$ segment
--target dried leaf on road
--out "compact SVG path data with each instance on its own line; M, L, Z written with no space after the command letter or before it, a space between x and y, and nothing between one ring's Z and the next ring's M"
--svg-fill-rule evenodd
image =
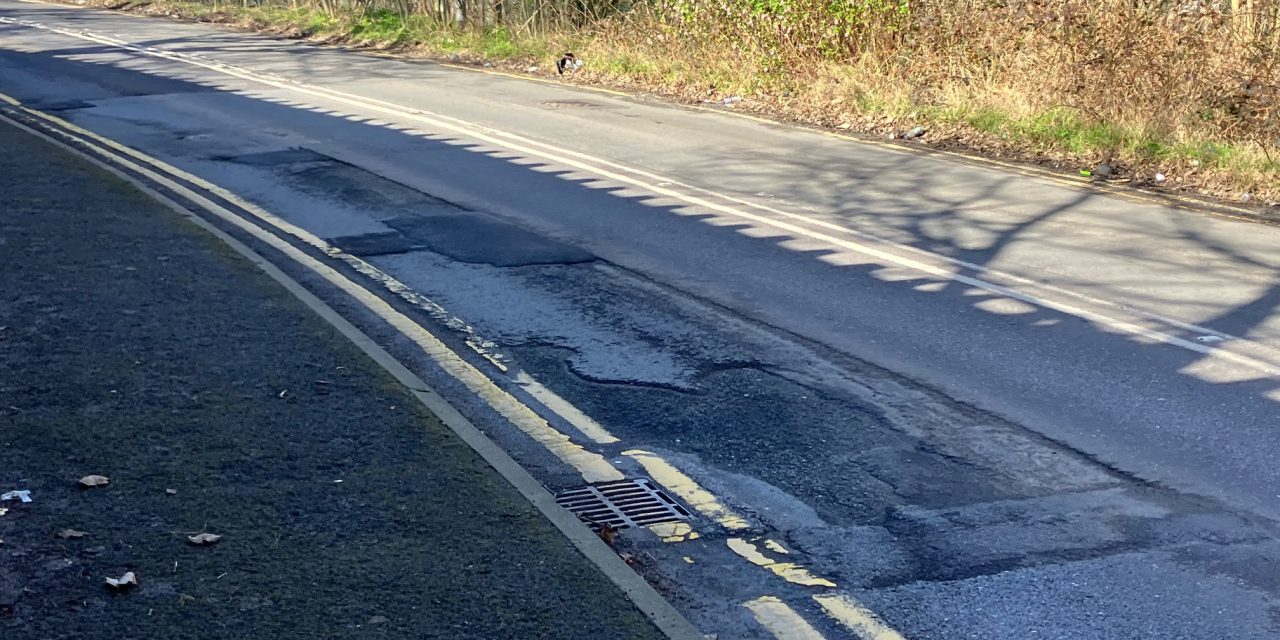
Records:
M85 532L69 528L67 529L63 529L56 532L55 536L61 539L73 539L82 538L88 534Z
M166 495L175 495L179 492L175 489L170 488L165 490Z
M10 491L0 495L0 501L7 501L16 499L24 503L28 503L32 501L30 497L30 490L16 490L14 491Z
M109 484L109 477L98 475L88 475L80 479L79 484L85 488L89 488L105 486Z
M599 537L608 544L612 545L618 532L618 528L612 526L608 524L602 524L601 528L598 533Z
M211 545L216 543L224 536L210 533L201 533L187 538L190 543L197 545Z
M136 576L131 570L119 578L113 578L109 577L104 580L108 587L117 590L123 590L138 584Z

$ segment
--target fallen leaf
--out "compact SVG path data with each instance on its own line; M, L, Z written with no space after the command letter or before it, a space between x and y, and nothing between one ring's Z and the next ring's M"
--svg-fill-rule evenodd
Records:
M136 576L131 570L119 578L111 578L109 577L105 579L106 585L111 588L117 590L123 590L138 584Z
M179 492L175 489L171 489L171 488L165 490L166 495L175 495Z
M109 484L109 478L101 475L89 475L80 479L79 484L86 488L91 488L105 486Z
M181 606L185 606L187 603L196 601L195 597L184 593L179 596L178 603Z
M0 508L0 516L2 516L6 514L8 510L7 508Z
M616 528L607 524L603 524L598 534L600 538L608 544L612 545L619 529Z
M67 529L63 529L57 532L55 536L61 539L71 539L82 538L88 534L85 532L69 528Z
M187 538L190 543L197 545L211 545L216 543L224 536L210 533L201 533Z

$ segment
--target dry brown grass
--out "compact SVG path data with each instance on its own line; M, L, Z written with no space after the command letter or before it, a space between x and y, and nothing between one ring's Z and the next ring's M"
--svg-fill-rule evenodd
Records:
M1197 191L1255 202L1280 201L1280 0L918 0L740 0L653 0L584 27L549 24L534 29L483 20L485 15L513 15L514 11L480 13L482 26L460 31L428 15L405 10L407 0L264 0L247 5L221 2L216 13L224 19L287 32L414 51L524 64L570 47L588 62L575 80L640 89L696 101L739 95L747 98L736 106L809 123L880 135L922 125L929 129L923 143L961 147L1080 171L1108 162L1120 177L1147 184L1157 172L1169 177L1161 188ZM156 0L151 9L182 5L186 14L210 14L209 0ZM536 8L542 0L502 0Z
M1213 4L1088 0L1029 1L943 0L915 3L906 11L892 0L665 0L665 4L602 24L585 52L599 80L659 88L692 99L740 94L768 111L814 123L880 133L922 124L930 128L929 138L1030 157L1048 157L1084 169L1105 161L1138 180L1162 172L1187 185L1220 193L1280 199L1280 5L1256 2L1235 12Z

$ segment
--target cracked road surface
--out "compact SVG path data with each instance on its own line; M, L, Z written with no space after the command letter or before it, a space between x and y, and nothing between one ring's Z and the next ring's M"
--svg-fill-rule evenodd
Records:
M661 637L623 595L501 477L361 351L260 271L205 232L111 176L5 123L0 123L0 230L6 263L0 278L0 355L6 364L0 379L0 487L29 489L31 503L0 502L0 634L7 639L98 638L535 638ZM140 584L130 593L111 593L102 581L134 571ZM75 482L91 472L109 476L109 486L83 491ZM224 537L210 548L195 548L185 538L205 530ZM61 539L54 532L72 528L83 536Z
M694 509L693 536L624 531L618 549L700 629L723 638L1274 638L1279 636L1280 516L1280 374L1280 229L1126 200L1070 185L718 114L541 83L115 14L0 0L0 93L225 189L278 219L261 225L364 270L369 288L388 296L497 385L620 476L650 476ZM448 370L368 318L369 330L553 491L582 485L585 473ZM365 312L336 296L329 302L357 321Z

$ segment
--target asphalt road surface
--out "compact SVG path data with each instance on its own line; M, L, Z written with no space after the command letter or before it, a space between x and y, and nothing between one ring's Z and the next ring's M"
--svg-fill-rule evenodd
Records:
M70 638L534 638L661 637L621 593L503 479L370 359L257 268L196 226L116 178L9 125L0 123L0 229L6 264L0 276L0 351L6 366L0 381L0 492L28 490L31 502L0 502L0 635L8 640ZM114 594L103 581L133 571L139 586ZM92 473L108 477L108 486L85 490L77 480ZM204 532L223 536L211 547L195 547L186 538ZM67 528L82 532L75 538L55 535Z
M255 223L360 274L471 367L448 365L336 294L330 302L369 330L554 491L617 474L652 477L691 507L697 539L668 540L629 530L619 543L641 572L702 630L726 638L1278 638L1280 451L1280 228L1110 195L1063 181L844 139L715 112L428 63L393 59L160 20L0 0L0 93L226 190L264 213ZM552 437L479 389L491 383L548 422Z

